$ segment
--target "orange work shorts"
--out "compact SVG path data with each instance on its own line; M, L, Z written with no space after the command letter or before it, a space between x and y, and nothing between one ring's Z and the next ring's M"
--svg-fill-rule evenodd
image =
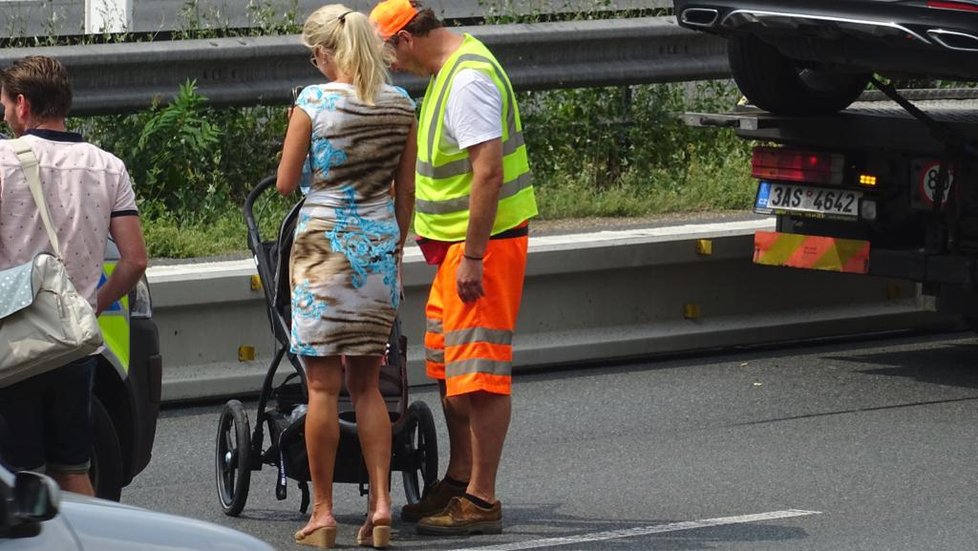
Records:
M466 304L458 296L456 285L456 272L464 251L464 243L452 244L438 268L426 306L427 323L425 336L426 372L433 379L445 380L447 397L480 391L508 395L512 392L512 342L522 295L527 256L528 236L521 236L489 240L483 261L483 282L484 296L474 302Z

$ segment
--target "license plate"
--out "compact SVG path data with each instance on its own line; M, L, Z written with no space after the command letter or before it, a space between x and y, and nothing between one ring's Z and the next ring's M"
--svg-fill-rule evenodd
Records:
M858 219L860 192L849 190L825 188L760 181L755 202L755 212L763 214L797 213L820 217L847 218Z

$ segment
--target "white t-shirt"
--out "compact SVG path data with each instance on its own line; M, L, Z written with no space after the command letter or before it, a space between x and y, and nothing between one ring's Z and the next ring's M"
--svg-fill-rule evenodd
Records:
M475 69L462 69L455 76L446 106L444 136L449 145L456 146L462 150L484 142L502 137L502 97L498 89L490 77Z

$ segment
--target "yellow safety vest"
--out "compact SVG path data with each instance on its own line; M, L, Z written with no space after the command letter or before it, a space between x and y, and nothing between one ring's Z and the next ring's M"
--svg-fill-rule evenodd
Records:
M419 236L442 241L464 241L469 220L469 203L473 174L468 152L447 144L443 141L445 111L455 75L462 69L476 69L491 78L502 95L502 119L503 179L492 236L514 227L538 214L518 109L510 81L491 52L478 40L466 33L462 45L446 62L429 83L422 106L418 132L418 153L416 169L416 194L414 230Z

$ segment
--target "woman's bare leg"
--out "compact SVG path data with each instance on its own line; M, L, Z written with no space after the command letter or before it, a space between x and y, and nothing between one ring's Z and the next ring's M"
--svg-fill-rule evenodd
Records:
M365 527L375 525L389 525L391 517L391 503L389 481L391 450L391 423L387 408L379 388L379 377L382 358L373 356L347 356L346 360L347 366L347 387L355 404L357 429L369 478L369 506L368 517Z
M332 488L336 453L339 437L337 403L342 381L342 369L339 356L330 357L302 357L307 377L309 400L304 429L308 459L313 488L313 510L308 522L300 533L307 534L320 527L337 525L333 513Z

